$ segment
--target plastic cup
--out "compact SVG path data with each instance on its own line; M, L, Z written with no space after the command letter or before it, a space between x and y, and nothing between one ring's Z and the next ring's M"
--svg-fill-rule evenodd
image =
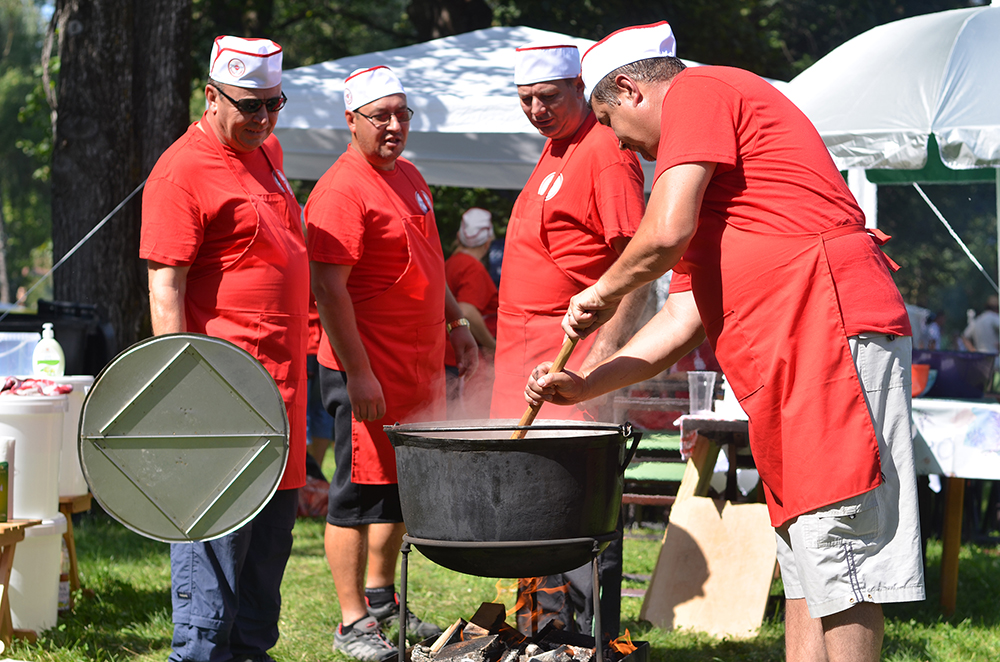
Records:
M714 388L716 373L712 371L688 371L689 394L689 413L695 415L707 413L711 413L714 393Z

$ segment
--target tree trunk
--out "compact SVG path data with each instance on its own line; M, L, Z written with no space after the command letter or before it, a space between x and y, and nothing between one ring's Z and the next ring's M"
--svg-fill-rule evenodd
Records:
M6 256L6 225L3 212L3 191L0 191L0 303L10 303L9 283L7 271Z
M60 68L52 174L53 188L52 228L54 262L58 260L144 180L158 157L184 130L189 119L188 101L190 96L189 45L191 0L57 0L54 17L59 31ZM55 298L61 301L97 304L102 315L115 330L120 349L128 346L150 333L145 263L138 258L141 198L138 194L53 274Z

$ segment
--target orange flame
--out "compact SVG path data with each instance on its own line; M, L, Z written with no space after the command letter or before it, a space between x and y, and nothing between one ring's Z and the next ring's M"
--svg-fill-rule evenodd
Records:
M517 586L517 579L511 579L505 580L500 578L495 585L497 592L493 602L507 604L509 598L516 596ZM509 616L517 609L517 604L512 608L507 610L506 614Z
M629 630L625 629L625 634L610 642L610 645L613 650L623 655L631 654L637 647L632 643Z
M568 584L556 586L544 586L545 582L552 578L544 577L517 579L517 590L518 594L517 601L513 609L509 611L508 615L517 613L518 628L524 635L532 635L538 632L541 620L547 613L537 602L537 593L562 594L565 601L568 590Z

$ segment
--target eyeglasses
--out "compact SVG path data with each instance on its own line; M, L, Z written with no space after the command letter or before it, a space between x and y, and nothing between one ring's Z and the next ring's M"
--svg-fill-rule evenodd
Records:
M375 127L380 129L385 127L391 122L391 118L394 116L400 124L405 124L409 122L414 114L414 111L408 107L406 109L393 113L386 112L371 116L367 115L356 110L354 112L369 120Z
M228 100L241 112L247 114L253 114L259 111L262 106L266 107L268 112L276 112L282 109L288 100L283 91L280 96L267 99L249 98L245 98L238 100L231 97L218 87L214 85L211 86Z

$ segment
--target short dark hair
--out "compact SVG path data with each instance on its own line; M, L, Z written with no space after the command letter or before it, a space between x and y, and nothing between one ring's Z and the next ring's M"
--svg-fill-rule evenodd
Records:
M615 81L616 75L626 75L637 81L649 83L667 81L671 79L687 67L678 57L656 57L637 61L620 67L609 73L595 85L590 102L598 101L610 105L619 105L618 95L619 91Z

